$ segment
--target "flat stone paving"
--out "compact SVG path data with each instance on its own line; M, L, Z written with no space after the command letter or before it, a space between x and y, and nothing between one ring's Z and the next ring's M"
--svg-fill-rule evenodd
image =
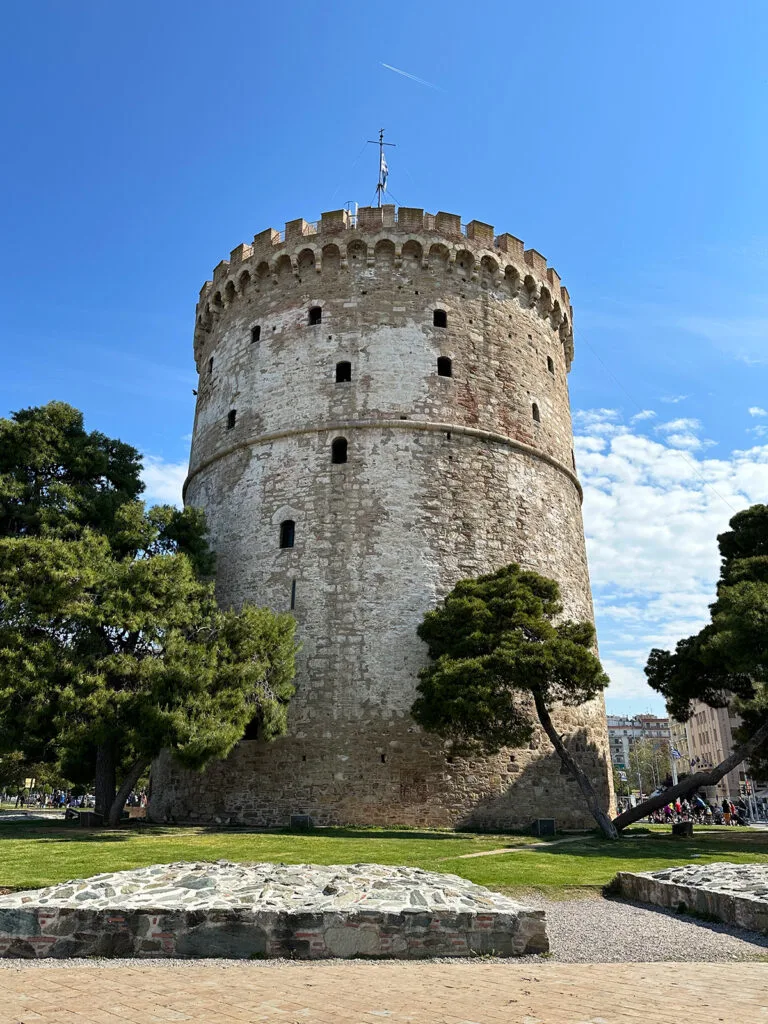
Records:
M307 963L173 964L161 961L121 966L119 960L92 965L5 961L0 967L0 1024L153 1024L164 1021L193 1021L202 1024L469 1024L681 1024L759 1024L768 1020L768 964L714 965L710 963L594 964L519 963L514 961L434 963L334 961Z
M369 864L321 866L313 865L240 864L220 861L163 865L106 874L0 897L0 955L5 957L164 956L255 958L260 957L320 958L365 956L401 958L485 954L512 956L548 950L543 910L535 910L459 877L410 868Z
M616 877L616 887L619 893L627 898L667 908L674 908L725 922L758 932L768 933L768 864L738 864L725 862L671 867L651 872L620 872Z

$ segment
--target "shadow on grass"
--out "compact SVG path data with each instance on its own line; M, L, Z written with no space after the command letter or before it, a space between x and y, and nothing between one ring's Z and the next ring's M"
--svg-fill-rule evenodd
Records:
M155 824L138 819L116 828L102 827L82 827L75 821L33 819L4 821L0 815L0 840L36 839L62 841L84 841L119 842L141 837L170 837L190 832L201 835L220 835L224 837L242 835L320 839L360 840L433 841L479 838L490 840L496 838L485 833L422 830L392 828L388 829L335 826L308 829L282 828L263 828L201 824ZM527 835L522 833L499 834L498 839L504 841Z

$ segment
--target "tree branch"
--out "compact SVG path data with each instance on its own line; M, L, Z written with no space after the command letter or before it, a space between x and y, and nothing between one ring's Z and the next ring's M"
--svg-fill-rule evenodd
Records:
M727 774L748 758L756 748L768 739L768 720L746 741L734 749L731 754L714 768L709 771L698 772L672 787L625 811L614 819L613 824L620 830L648 815L673 800L703 786L714 786Z

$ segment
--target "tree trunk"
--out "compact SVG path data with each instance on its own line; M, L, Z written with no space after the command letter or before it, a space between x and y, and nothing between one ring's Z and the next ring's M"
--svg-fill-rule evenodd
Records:
M113 827L118 824L127 799L138 780L150 763L150 759L140 758L132 765L110 805L108 816L108 824Z
M116 782L116 767L114 746L108 742L97 747L95 774L95 809L97 813L102 815L104 821L115 798Z
M539 695L535 693L534 698L537 714L541 724L553 745L564 766L575 779L582 793L592 815L606 838L617 839L618 835L617 829L606 812L601 808L597 795L591 782L565 746L553 723L544 701Z
M625 811L614 819L613 824L620 830L648 815L673 800L703 786L713 786L729 772L748 758L755 749L768 739L768 720L748 740L738 747L712 770L699 772L690 776L678 784Z

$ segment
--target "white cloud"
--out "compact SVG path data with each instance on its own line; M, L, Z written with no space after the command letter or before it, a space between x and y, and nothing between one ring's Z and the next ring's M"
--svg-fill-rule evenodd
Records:
M584 517L601 650L612 682L606 700L633 700L638 711L659 698L645 683L643 667L652 646L668 647L705 625L719 570L719 555L716 538L736 511L763 500L768 492L768 443L718 458L707 458L701 449L675 447L684 431L662 432L662 438L646 437L616 417L610 419L612 433L595 433L595 427L607 424L605 415L577 415L576 450L580 476L584 489ZM693 441L704 444L691 433Z
M659 399L663 402L671 404L677 404L687 399L690 396L686 394L680 394L682 395L677 395L662 397Z
M764 417L768 416L768 411L767 411L761 407L755 406L751 406L748 410L749 415L753 417Z
M161 456L144 456L144 467L141 475L146 488L142 498L149 504L171 504L182 507L182 486L187 474L187 462L173 463L166 462Z
M657 432L689 431L701 429L701 424L699 420L694 418L679 418L659 425L655 428Z
M760 438L768 436L768 425L764 424L760 424L753 427L747 429L747 433L751 434L758 438Z
M637 422L650 419L656 417L656 411L645 409L640 412L632 416L630 422L634 423Z
M704 441L691 433L674 433L668 435L666 440L672 447L693 450L711 446L716 443L708 440Z

